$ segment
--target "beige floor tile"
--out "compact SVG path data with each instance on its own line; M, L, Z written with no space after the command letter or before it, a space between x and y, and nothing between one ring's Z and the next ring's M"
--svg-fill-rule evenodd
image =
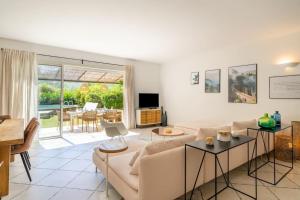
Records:
M71 189L65 188L61 190L52 197L51 200L87 200L93 193L93 191L83 190L75 189Z
M284 178L275 186L268 183L262 182L264 186L272 187L276 187L293 188L299 188L299 186L290 180L290 179L286 177ZM272 174L274 173L264 172L265 173L261 176L260 177L264 178L264 179L269 181L273 180L274 175ZM279 177L275 178L278 180Z
M88 165L88 167L87 167L83 170L84 172L95 173L96 169L96 167L94 163L90 163L92 164ZM99 168L97 171L100 172Z
M9 171L9 177L12 178L23 173L24 171L25 173L25 169L24 166L10 166Z
M76 157L76 159L91 160L92 160L92 158L93 150L88 150L90 151L87 151L81 154L80 156Z
M55 187L36 186L35 186L30 186L29 188L17 196L14 200L48 200L57 193L60 189Z
M43 157L56 157L60 154L61 154L66 150L62 149L54 149L50 150L45 150L41 152L34 156Z
M280 199L283 200L299 200L300 198L300 190L298 189L283 188L273 187L268 188Z
M75 160L77 159L73 160L69 162L59 169L66 170L78 171L82 171L86 168L91 164L91 161L87 160Z
M53 169L58 169L62 167L64 165L71 161L71 159L61 158L52 158L48 160L37 166L37 168Z
M41 164L49 160L50 159L52 158L40 157L31 157L30 160L32 167L36 167Z
M58 155L57 158L75 158L81 155L83 153L80 151L73 150L69 150L64 152L63 153Z
M69 171L56 170L55 172L41 180L41 181L36 184L40 185L49 186L60 187L64 187L68 184L79 175L79 172Z
M106 194L107 193L103 192L96 191L96 193L95 191L89 199L90 200L102 200L106 199ZM110 191L109 189L109 200L121 200L122 198L115 190L111 189Z
M23 184L10 183L9 186L9 195L2 198L4 200L8 200L12 199L17 196L30 187L29 185Z
M98 173L82 173L80 174L65 187L72 188L84 189L91 190L96 190L99 186L103 180L104 179L103 176Z
M10 180L13 183L17 183L30 184L34 184L40 181L47 176L53 172L53 170L46 169L42 169L32 168L30 171L31 179L32 177L32 182L30 182L26 172L24 172L21 174L15 177Z
M263 186L258 186L257 190L258 192L258 199L265 200L277 200L276 196L265 187ZM242 191L243 192L252 196L255 196L255 187L253 186L237 184L232 185L237 189ZM251 198L247 196L240 193L237 193L239 197L243 199L244 200L248 199L250 200Z

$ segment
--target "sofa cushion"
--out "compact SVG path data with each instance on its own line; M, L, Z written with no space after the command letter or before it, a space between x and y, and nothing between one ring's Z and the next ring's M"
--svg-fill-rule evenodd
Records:
M126 140L126 141L128 145L128 149L125 151L119 153L115 153L109 154L109 157L117 156L118 155L127 153L132 152L136 152L136 151L141 149L147 144L146 142L142 140L133 139L130 139ZM106 157L106 153L101 152L97 147L95 148L94 149L94 150L97 156L104 161Z
M110 157L109 161L109 165L112 170L124 181L133 189L137 191L138 191L139 185L139 180L138 176L132 175L130 173L131 168L128 164L130 160L133 156L136 153L135 152L131 152L124 154L111 157Z
M258 127L257 122L257 120L255 119L247 121L234 121L232 124L232 129L233 131L237 130L241 130L249 128L256 128Z
M138 170L139 171L140 160L143 156L148 155L154 154L168 150L178 147L182 146L186 143L194 141L196 138L196 136L194 135L184 135L186 136L181 136L177 138L169 140L165 140L157 141L147 144L142 150L131 169L130 173L133 175L137 175L139 174Z
M140 151L136 151L132 157L129 163L130 166L133 166L140 153Z
M231 127L229 126L221 126L223 127L209 128L200 128L198 133L197 138L198 140L202 140L206 138L207 137L212 137L217 136L218 131L221 130L231 131Z

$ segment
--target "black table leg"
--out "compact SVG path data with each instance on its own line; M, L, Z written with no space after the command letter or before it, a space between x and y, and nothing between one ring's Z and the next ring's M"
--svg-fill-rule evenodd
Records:
M185 189L184 187L185 196L185 200L186 200L186 144L185 147L185 154L184 158L185 158L184 166L185 174L184 173L185 179L184 185Z
M276 158L275 160L276 154L276 150L275 139L275 135L273 135L273 139L274 153L274 164L273 162L274 166L274 186L276 183Z
M258 182L257 177L257 170L255 170L255 199L257 200L257 192L258 194L257 187L257 180ZM255 169L257 169L257 145L256 146L256 151L255 149L256 154L255 161ZM255 141L256 143L257 144L257 138Z
M215 153L215 180L214 178L215 186L215 200L217 200L217 156Z
M191 195L190 199L192 199L193 193L196 186L196 184L200 173L205 157L206 153L205 151L201 161L198 172L196 178L195 182L194 183Z

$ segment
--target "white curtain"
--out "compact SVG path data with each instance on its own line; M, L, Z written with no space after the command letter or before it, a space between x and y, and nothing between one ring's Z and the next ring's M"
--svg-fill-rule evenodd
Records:
M25 122L27 122L34 116L36 116L37 110L37 72L36 55L35 53L23 51L6 49L1 49L0 56L0 115L4 115L8 114L12 116L12 118L24 118Z
M134 128L135 126L135 117L134 100L135 96L134 81L134 77L133 66L126 66L125 68L124 87L124 116L124 122L126 127L129 128Z

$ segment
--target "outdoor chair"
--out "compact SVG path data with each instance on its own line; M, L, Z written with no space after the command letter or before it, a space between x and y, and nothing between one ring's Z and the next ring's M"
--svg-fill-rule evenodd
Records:
M71 128L71 118L69 114L64 110L63 113L63 122L69 122L70 126L70 130ZM62 111L58 110L55 112L57 113L58 121L58 127L60 130L61 126L60 128L61 116L61 112Z
M96 125L96 129L98 130L97 121L97 111L87 111L83 113L82 116L82 132L83 130L83 125L85 122L86 128L86 132L88 132L89 128L89 123L92 122L93 128L93 132Z

